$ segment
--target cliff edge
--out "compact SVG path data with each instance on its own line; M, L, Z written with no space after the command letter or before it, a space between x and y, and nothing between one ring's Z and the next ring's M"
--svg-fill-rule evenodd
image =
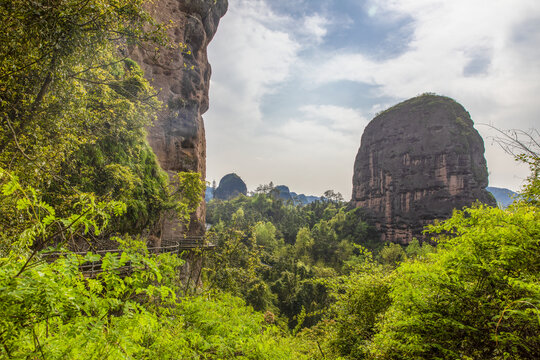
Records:
M195 171L200 173L204 181L206 169L206 152L205 131L202 115L208 110L209 104L208 95L211 71L207 56L207 47L216 32L220 18L227 12L228 0L156 0L148 4L148 12L159 23L167 25L169 39L177 46L157 49L146 49L136 48L131 51L130 57L137 62L145 72L145 76L159 93L158 98L168 106L158 114L158 119L148 130L148 141L156 155L163 170L167 172L172 180L179 171ZM165 217L160 232L161 237L170 240L178 239L184 231L177 222L169 217ZM204 233L205 210L204 200L193 217L189 229L189 234L198 235Z

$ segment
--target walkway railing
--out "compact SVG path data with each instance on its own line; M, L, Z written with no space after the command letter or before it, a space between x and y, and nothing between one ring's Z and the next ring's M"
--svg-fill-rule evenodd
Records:
M176 241L162 241L160 246L147 248L148 252L156 254L167 253L175 253L180 254L184 251L190 251L195 249L208 250L213 248L216 246L214 241L203 236L189 236ZM102 260L96 261L89 261L79 265L79 269L86 277L93 277L103 271L102 266ZM100 250L92 251L92 253L102 256L106 255L107 253L120 254L124 251L121 249L107 249L105 250ZM54 260L65 253L60 252L48 252L41 255L47 260ZM132 271L132 266L129 262L124 265L114 270L116 270L122 273L128 273ZM92 250L87 251L77 252L72 252L72 254L85 255Z

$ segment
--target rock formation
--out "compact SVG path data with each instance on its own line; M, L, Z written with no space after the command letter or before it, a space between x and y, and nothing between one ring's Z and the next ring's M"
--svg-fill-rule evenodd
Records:
M299 194L290 191L289 187L285 185L278 185L273 189L278 193L278 197L285 201L291 201L295 205L306 205L312 202L320 200L320 197L314 196L307 196L304 194Z
M436 219L450 218L453 209L470 205L477 200L490 205L495 205L495 200L485 189L488 183L488 177L482 138L474 128L469 113L459 104L450 98L433 95L423 95L398 104L375 117L367 126L362 136L361 144L354 166L352 202L357 206L366 208L381 233L381 240L408 244L414 236L421 240L427 240L422 234L423 227Z
M157 51L150 51L139 48L132 49L130 55L143 69L146 77L159 92L158 98L168 106L158 114L158 119L148 131L148 141L156 154L162 168L167 171L172 179L174 174L181 171L197 171L205 178L205 166L206 152L205 133L202 115L209 107L208 93L211 70L207 57L207 47L215 33L220 19L226 12L228 4L227 0L156 0L148 4L150 14L157 22L168 25L168 35L175 47L162 48ZM165 219L161 232L161 238L176 239L180 237L183 230L173 219ZM201 234L204 230L205 210L204 201L193 218L189 230L191 234Z
M292 201L293 199L291 195L290 190L287 185L279 185L274 187L274 189L278 197L279 198L286 201Z
M247 195L247 187L243 180L235 173L231 173L226 175L220 180L219 185L216 189L214 196L216 199L227 200L234 198L241 194Z

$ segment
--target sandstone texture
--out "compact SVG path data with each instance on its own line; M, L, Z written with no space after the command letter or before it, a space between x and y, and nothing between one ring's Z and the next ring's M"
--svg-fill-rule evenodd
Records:
M228 200L238 196L241 194L243 195L247 195L247 187L243 180L235 173L231 173L226 175L220 180L219 185L216 189L214 196L217 199L224 200Z
M477 200L495 206L495 200L485 189L488 184L488 175L482 138L474 128L469 113L458 103L447 97L432 95L423 95L403 102L385 111L374 118L365 129L354 166L352 201L355 206L365 208L381 233L381 240L407 244L415 237L421 240L428 240L422 233L423 227L437 219L448 219L454 210L469 206Z
M148 141L156 154L162 168L167 171L172 179L178 171L195 171L201 173L203 181L205 177L206 146L204 125L202 115L209 107L208 93L211 71L207 56L207 46L215 34L220 19L226 12L228 5L227 0L156 0L148 3L148 11L157 22L168 25L168 36L176 46L157 49L134 48L130 53L130 57L139 63L145 73L145 76L159 93L158 97L167 107L158 114L158 119L148 131ZM164 219L159 236L168 240L181 237L184 230L168 215ZM189 227L189 234L199 235L204 232L205 214L204 202L202 202Z

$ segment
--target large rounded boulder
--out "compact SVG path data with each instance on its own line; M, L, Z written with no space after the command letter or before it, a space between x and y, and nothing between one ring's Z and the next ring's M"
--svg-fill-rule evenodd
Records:
M361 143L354 166L352 201L356 206L365 208L381 234L381 240L407 244L414 237L427 240L422 233L423 227L437 219L448 219L452 214L453 209L460 209L477 201L492 205L497 203L487 190L488 178L483 139L474 127L470 115L459 103L447 97L428 94L407 100L377 115L367 126L362 136Z
M231 173L226 175L220 180L219 185L216 189L214 196L215 198L223 200L227 200L231 199L240 195L240 194L245 195L247 194L247 187L243 180L235 173Z

